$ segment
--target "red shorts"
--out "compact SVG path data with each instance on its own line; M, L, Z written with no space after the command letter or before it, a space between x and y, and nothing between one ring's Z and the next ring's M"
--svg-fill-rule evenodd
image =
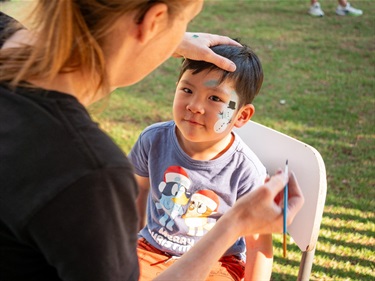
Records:
M152 280L176 261L176 259L152 246L143 238L138 239L138 248L137 248L140 267L140 281L147 281ZM223 281L228 280L233 281L238 281L243 280L244 276L245 265L243 261L234 256L227 256L221 258L213 267L206 281L216 281L218 280Z

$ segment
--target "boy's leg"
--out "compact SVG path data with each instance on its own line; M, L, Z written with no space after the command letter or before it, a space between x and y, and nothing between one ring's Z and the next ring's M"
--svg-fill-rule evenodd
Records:
M165 254L148 243L143 237L138 240L138 246L137 250L140 269L140 276L139 281L151 281L162 272L172 265L177 260L172 257ZM211 270L209 276L205 281L215 281L219 280L238 281L243 280L245 266L244 262L232 256L222 257L214 266Z
M239 281L243 280L244 277L245 263L241 260L233 256L225 256L227 257L222 257L215 265L212 269L209 276L205 281L230 280Z
M148 243L143 237L138 240L138 245L137 250L140 269L140 276L139 281L151 281L162 272L168 268L176 260L172 260L172 257L166 255Z

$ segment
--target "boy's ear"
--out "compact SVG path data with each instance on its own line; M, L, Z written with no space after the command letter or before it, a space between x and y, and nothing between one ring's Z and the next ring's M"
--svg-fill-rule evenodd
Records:
M142 22L138 23L138 31L137 36L141 43L146 43L151 40L162 30L168 27L169 16L168 11L168 6L163 3L157 3L152 5L145 14L143 18Z
M251 104L246 104L241 108L237 114L234 126L238 128L239 128L246 124L251 118L255 112L255 107Z

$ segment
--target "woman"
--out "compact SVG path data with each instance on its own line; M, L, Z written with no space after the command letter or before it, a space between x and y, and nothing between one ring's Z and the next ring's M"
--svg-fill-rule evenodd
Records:
M137 191L132 169L124 154L93 122L84 107L108 95L111 90L136 83L172 55L208 60L232 71L235 67L229 62L214 56L207 47L220 43L234 43L228 38L205 34L185 33L188 22L201 10L203 1L179 0L162 1L86 0L70 0L60 1L40 0L34 13L35 28L28 31L8 23L1 33L2 48L0 52L0 160L0 224L1 254L0 271L6 280L137 280L139 270L136 256L137 218L135 203ZM260 226L250 229L245 225L238 225L238 235L261 232L260 219L247 211L240 201L235 216ZM273 210L267 231L278 230L281 209L275 208L273 198L258 207ZM170 279L189 272L185 265L194 266L195 261L187 257L181 267L168 272ZM291 219L303 201L297 184L295 184L296 206L289 211ZM222 225L229 227L238 221L234 219L223 219L212 235L218 234ZM243 200L254 201L254 195ZM260 191L271 189L267 185ZM219 256L207 256L215 259ZM218 254L221 248L218 244Z

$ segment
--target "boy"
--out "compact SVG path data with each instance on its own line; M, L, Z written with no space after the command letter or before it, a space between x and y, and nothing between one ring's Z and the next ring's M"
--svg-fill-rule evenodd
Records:
M175 94L173 106L173 121L158 123L150 126L143 131L129 155L130 159L134 166L136 177L140 190L137 202L140 219L138 254L141 270L141 280L150 280L173 263L173 258L180 256L189 250L241 196L264 183L266 176L265 168L256 156L231 129L240 127L250 120L255 110L251 102L260 90L263 80L263 73L260 61L250 48L246 46L219 45L211 48L215 52L231 60L236 64L237 70L232 73L224 71L209 63L187 59L183 62ZM223 256L212 271L208 280L241 280L246 273L246 279L259 280L270 280L272 265L272 235L260 235L239 239Z

